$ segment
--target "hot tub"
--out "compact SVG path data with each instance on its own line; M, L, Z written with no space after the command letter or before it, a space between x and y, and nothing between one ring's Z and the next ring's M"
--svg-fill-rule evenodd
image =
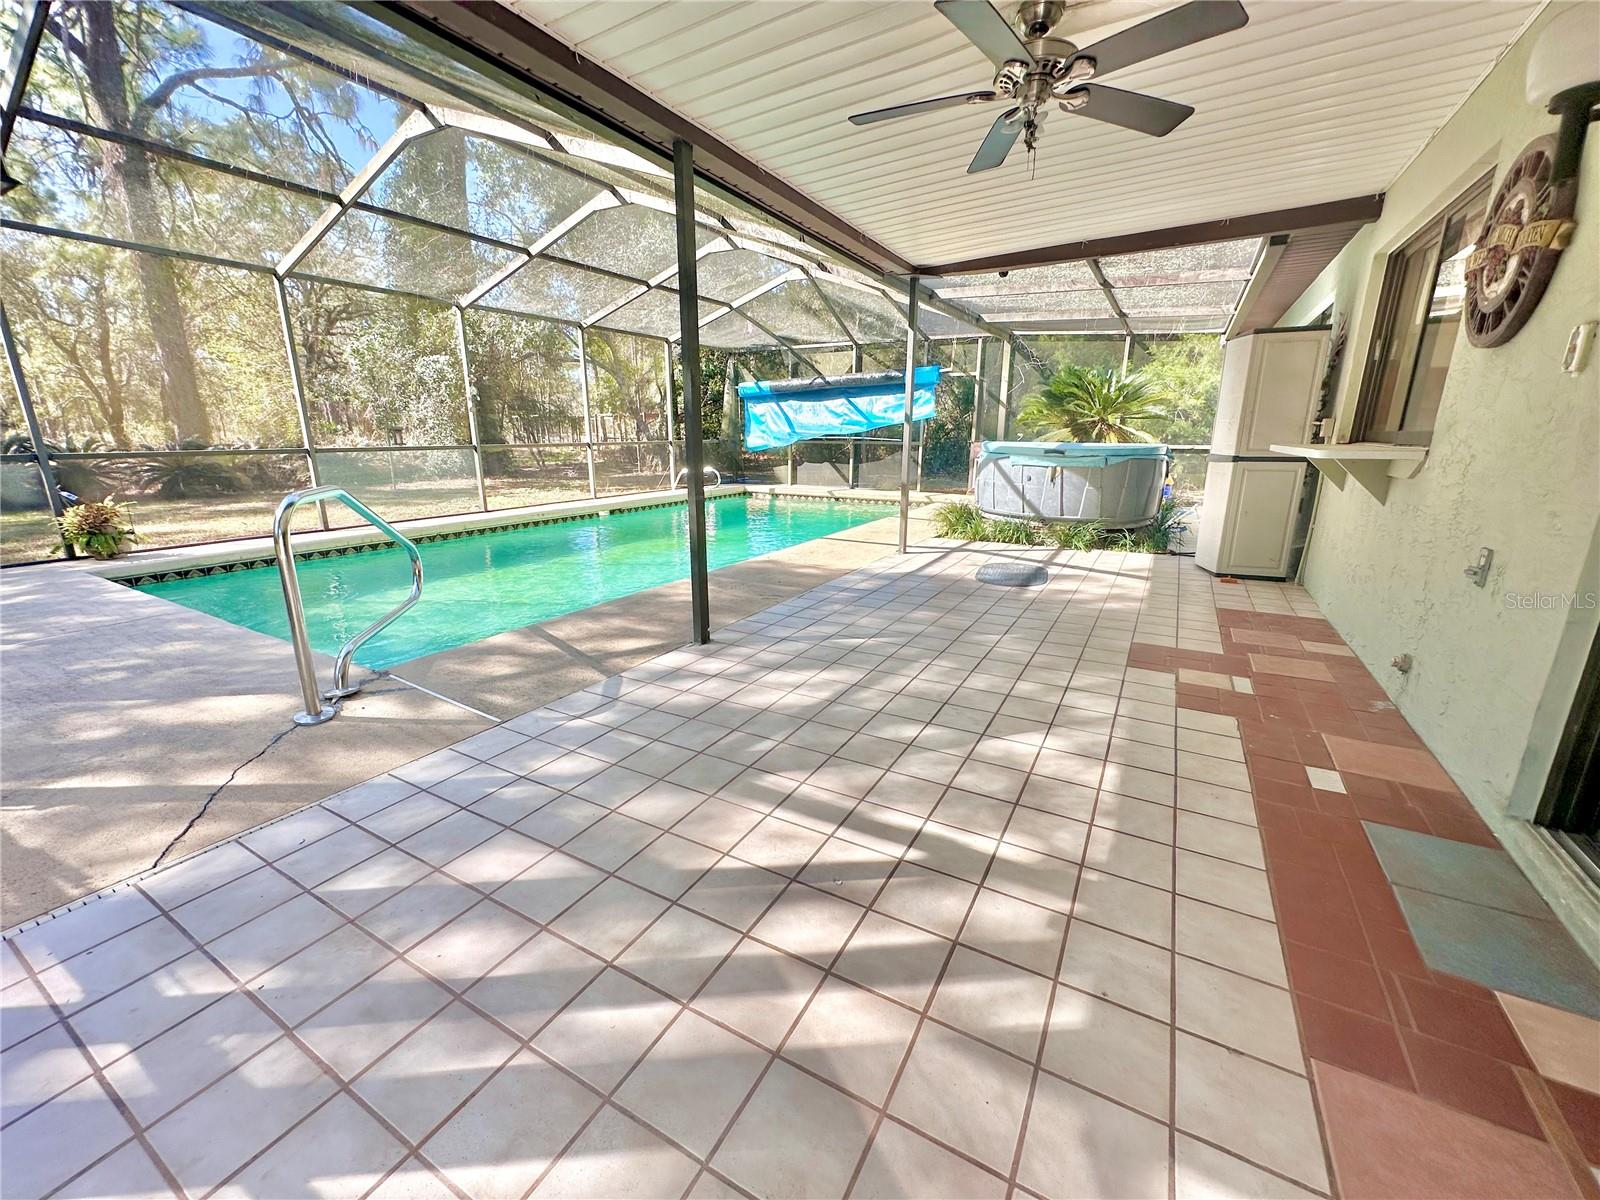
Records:
M976 473L975 492L978 507L985 515L1057 522L1095 521L1108 528L1136 528L1150 523L1157 516L1170 457L1165 445L1022 442L984 442Z

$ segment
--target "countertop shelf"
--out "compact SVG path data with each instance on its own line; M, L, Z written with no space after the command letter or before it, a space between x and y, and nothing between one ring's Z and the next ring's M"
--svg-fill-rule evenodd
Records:
M1274 444L1269 447L1273 452L1309 460L1334 486L1342 489L1347 479L1352 478L1381 503L1385 502L1390 480L1413 478L1421 470L1429 449L1423 446L1368 442L1294 445Z

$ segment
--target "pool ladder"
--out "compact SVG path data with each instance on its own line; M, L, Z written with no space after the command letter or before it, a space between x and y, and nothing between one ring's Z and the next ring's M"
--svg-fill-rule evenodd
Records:
M325 485L288 493L278 505L273 521L273 540L304 707L292 720L299 725L316 725L335 717L339 700L360 691L362 685L348 683L349 669L354 654L362 645L419 601L423 583L423 569L419 550L415 544L348 491L336 485ZM290 524L294 511L305 503L338 500L392 540L406 553L410 563L412 581L409 595L392 610L344 643L336 657L331 690L319 692L291 541Z

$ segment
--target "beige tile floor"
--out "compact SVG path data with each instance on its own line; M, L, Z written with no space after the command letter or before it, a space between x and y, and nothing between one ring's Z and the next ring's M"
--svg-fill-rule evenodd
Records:
M1232 721L1176 708L1173 676L1126 667L1131 642L1220 650L1213 586L1188 562L1132 555L928 547L846 575L720 631L714 645L671 652L16 933L0 945L1 1191L6 1196L430 1197L809 1196L1293 1197L1328 1191L1325 1161ZM974 568L1001 554L1046 560L1051 581L1033 590L978 585ZM1314 612L1297 589L1250 586L1224 602Z

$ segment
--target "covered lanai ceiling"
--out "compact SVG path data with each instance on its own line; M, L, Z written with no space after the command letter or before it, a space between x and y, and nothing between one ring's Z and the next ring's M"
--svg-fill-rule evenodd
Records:
M1017 151L1001 169L972 176L965 168L997 109L980 104L861 128L846 123L851 112L988 86L993 70L987 59L925 0L665 0L501 0L556 38L706 131L908 262L931 268L1067 243L1126 236L1381 193L1471 89L1539 6L1524 0L1394 0L1244 0L1251 19L1245 28L1121 70L1108 82L1194 105L1198 112L1167 138L1157 139L1057 112L1047 124L1035 159ZM1156 0L1089 0L1069 10L1061 31L1082 46L1172 5Z

